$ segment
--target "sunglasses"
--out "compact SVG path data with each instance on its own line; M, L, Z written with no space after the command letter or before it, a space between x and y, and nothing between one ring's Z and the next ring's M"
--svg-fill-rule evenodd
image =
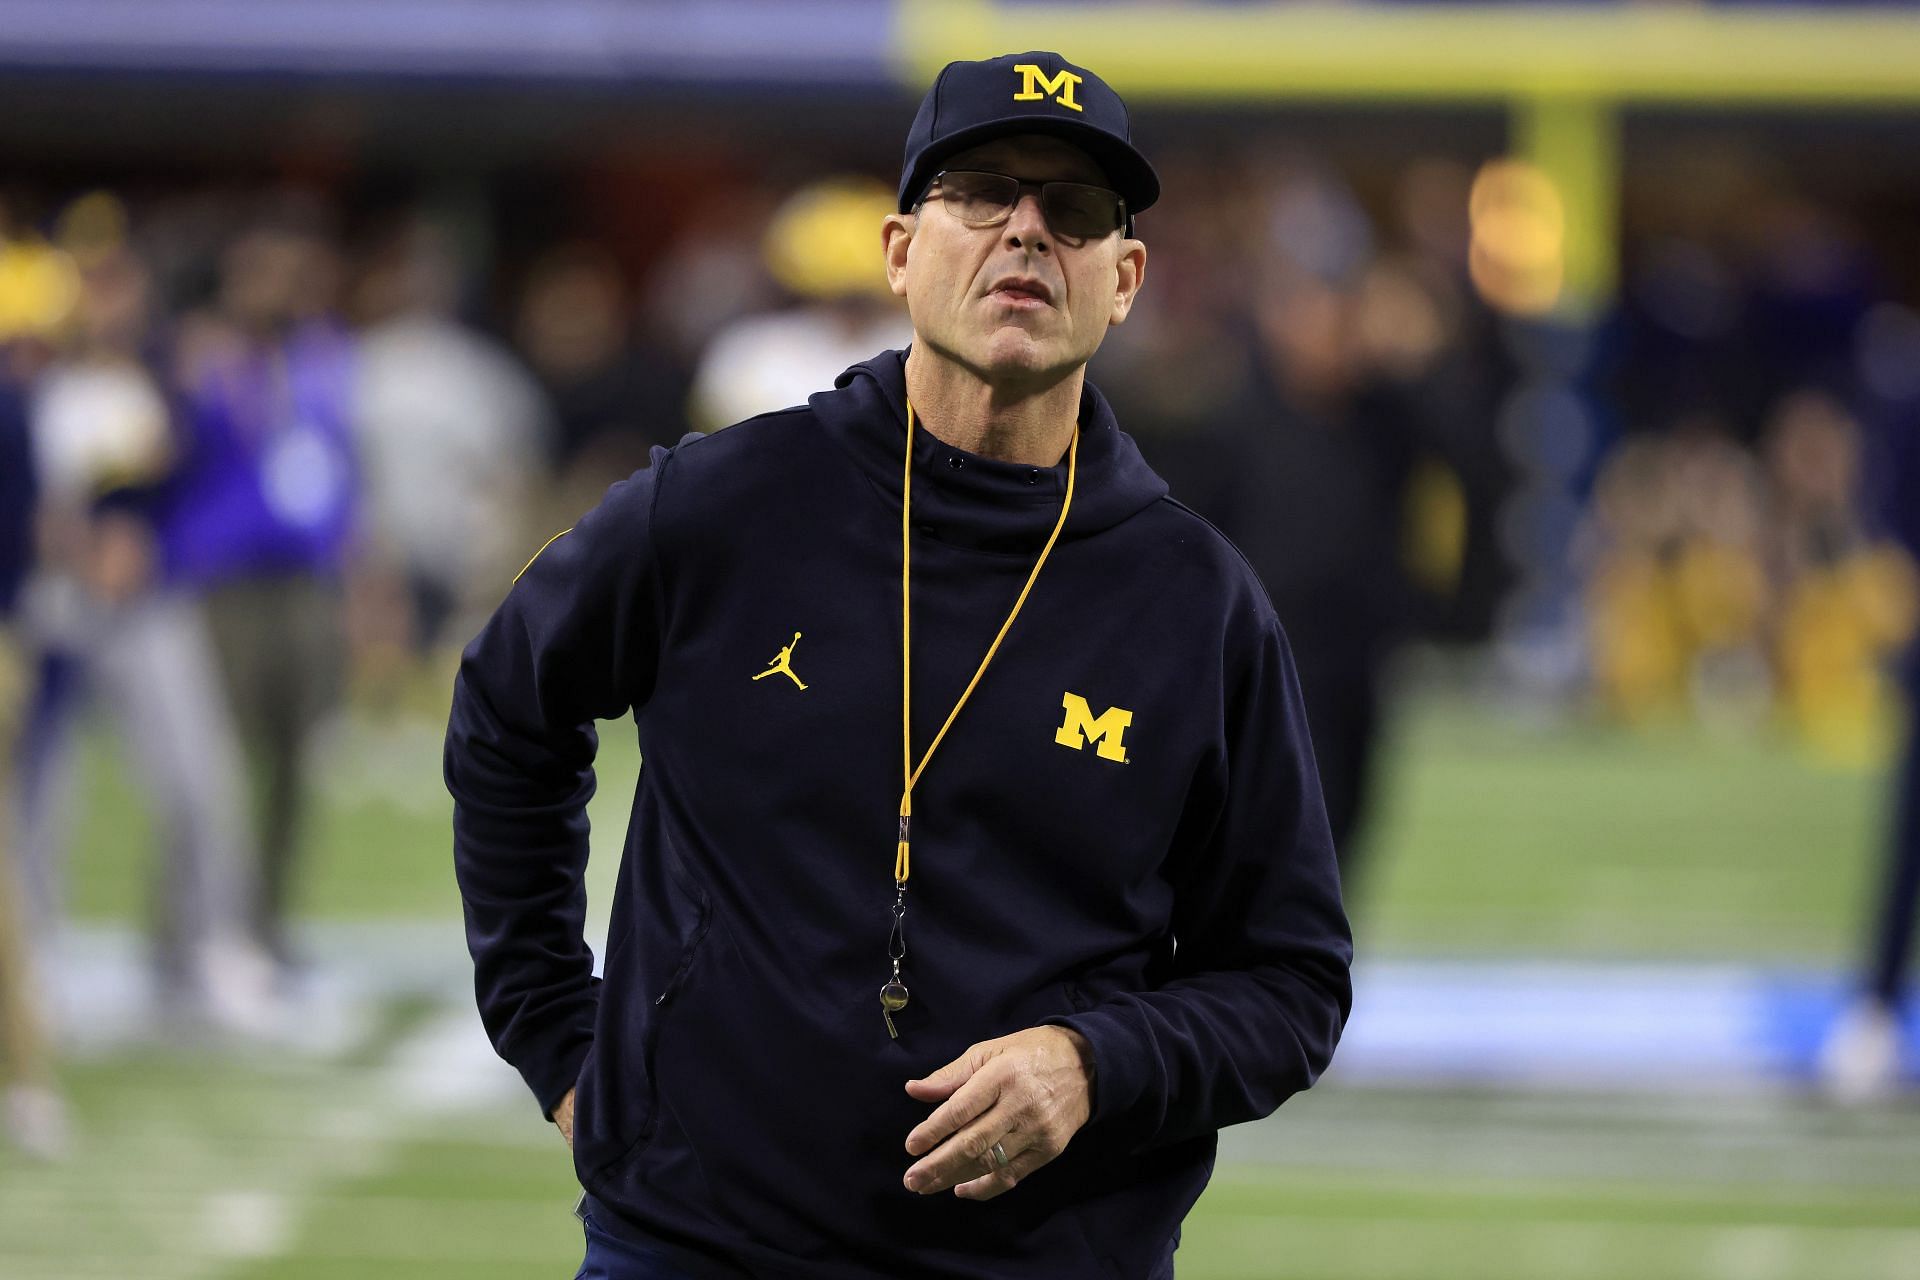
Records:
M1005 174L964 170L946 170L935 175L923 200L940 199L954 216L972 228L995 227L1008 222L1024 190L1037 189L1045 222L1058 238L1076 244L1105 237L1129 222L1123 197L1110 189L1067 181L1027 182Z

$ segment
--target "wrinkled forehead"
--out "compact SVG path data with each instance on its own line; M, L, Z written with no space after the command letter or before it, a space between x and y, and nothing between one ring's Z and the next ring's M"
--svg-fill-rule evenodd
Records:
M995 139L947 157L941 164L942 169L975 169L1005 174L1033 181L1071 181L1107 187L1110 183L1102 167L1083 150L1058 138L1033 134L1022 134Z

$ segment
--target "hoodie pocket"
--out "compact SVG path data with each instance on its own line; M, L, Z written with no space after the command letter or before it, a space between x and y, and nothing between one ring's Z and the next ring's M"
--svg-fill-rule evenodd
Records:
M687 876L676 858L667 863L667 871L695 906L694 920L680 953L679 959L652 999L654 1007L664 1012L671 1004L684 983L710 927L713 913L710 897L702 886ZM656 1042L662 1016L653 1019Z
M707 938L714 911L705 890L670 863L668 880L678 901L660 918L642 919L622 942L623 955L609 947L609 976L617 958L631 965L602 988L602 999L621 1003L600 1021L602 1039L589 1059L588 1070L595 1077L586 1091L593 1101L594 1150L580 1163L590 1188L628 1168L654 1136L659 1118L657 1064L660 1043Z

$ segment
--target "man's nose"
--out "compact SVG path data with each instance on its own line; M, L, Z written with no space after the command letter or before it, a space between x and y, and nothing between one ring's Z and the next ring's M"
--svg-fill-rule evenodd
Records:
M1049 247L1051 239L1038 191L1022 191L1005 227L1005 234L1009 244L1036 250L1043 250Z

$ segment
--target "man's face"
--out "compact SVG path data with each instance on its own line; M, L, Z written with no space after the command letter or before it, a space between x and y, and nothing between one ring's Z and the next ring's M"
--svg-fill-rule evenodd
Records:
M892 291L907 299L917 342L997 385L1051 382L1088 362L1109 328L1123 321L1144 276L1146 246L1116 230L1098 239L1062 240L1045 221L1038 189L1023 187L1010 218L998 226L974 228L953 214L935 192L916 213L888 216L882 230ZM948 158L942 169L1000 173L1028 182L1066 181L1106 187L1108 178L1087 154L1061 140L1037 134L998 139Z

